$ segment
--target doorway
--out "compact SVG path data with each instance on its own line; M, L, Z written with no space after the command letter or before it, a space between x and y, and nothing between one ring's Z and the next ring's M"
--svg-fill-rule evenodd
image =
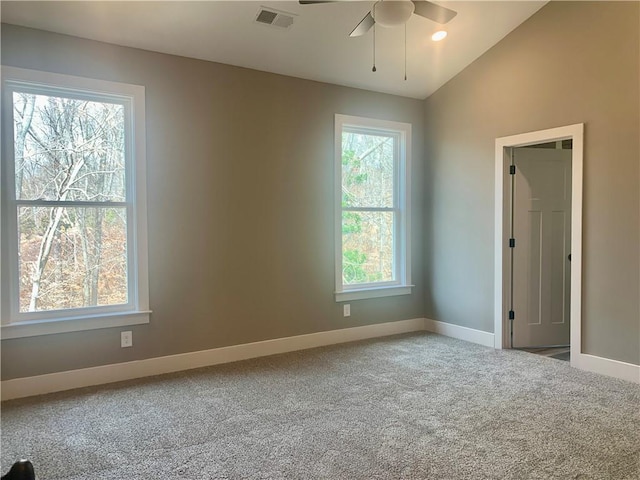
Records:
M583 124L574 125L496 139L496 193L495 348L518 348L549 352L549 348L571 348L571 353L580 354L582 207L582 172Z

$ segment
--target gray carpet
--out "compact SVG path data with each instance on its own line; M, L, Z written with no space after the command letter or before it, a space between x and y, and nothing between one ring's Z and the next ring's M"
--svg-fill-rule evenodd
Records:
M420 333L304 351L129 382L2 403L2 472L19 456L33 460L39 479L109 480L138 479L417 479L638 479L640 475L640 386L573 369L567 363L518 351L499 351L432 334Z

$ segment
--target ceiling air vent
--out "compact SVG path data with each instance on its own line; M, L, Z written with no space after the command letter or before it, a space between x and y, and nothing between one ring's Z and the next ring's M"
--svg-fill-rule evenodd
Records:
M288 29L293 23L294 19L294 15L284 12L279 11L272 9L268 9L264 7L261 7L256 17L255 21L262 24L279 27L284 29Z

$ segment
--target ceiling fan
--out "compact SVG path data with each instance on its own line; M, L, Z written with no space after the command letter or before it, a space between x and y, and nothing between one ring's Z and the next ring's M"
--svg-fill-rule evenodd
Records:
M404 25L411 17L414 13L440 24L445 24L452 20L457 14L457 12L425 0L418 0L414 1L408 0L382 0L374 3L372 8L362 20L357 25L350 34L350 37L355 37L363 35L371 29L375 24L385 27L390 27ZM301 5L325 3L333 3L335 2L324 0L320 1L312 0L298 0Z

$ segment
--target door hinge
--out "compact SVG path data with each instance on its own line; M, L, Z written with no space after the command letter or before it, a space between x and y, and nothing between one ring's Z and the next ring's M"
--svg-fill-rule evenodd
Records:
M510 238L509 241L509 247L511 248L515 248L515 238Z
M514 165L510 165L509 168L509 174L511 175L515 175L516 171L516 166Z
M512 310L511 309L508 313L508 316L509 320L514 320L515 318L515 312Z

